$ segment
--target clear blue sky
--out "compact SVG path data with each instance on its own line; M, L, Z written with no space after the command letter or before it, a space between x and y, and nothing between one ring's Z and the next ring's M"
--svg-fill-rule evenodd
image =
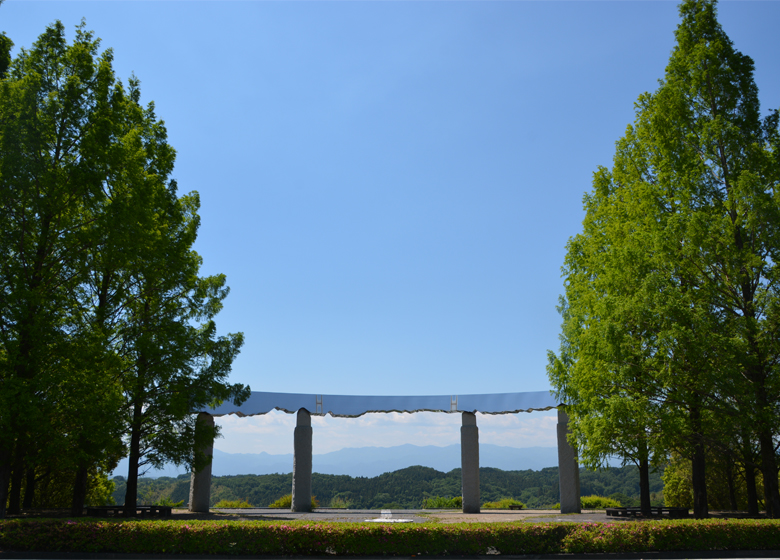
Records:
M610 165L615 142L633 119L633 103L642 92L655 90L667 63L678 21L677 2L366 2L46 1L9 0L0 7L0 26L18 45L29 47L46 25L59 18L70 32L82 17L115 55L115 71L124 80L134 72L141 80L144 101L154 100L178 155L175 176L182 191L200 192L202 225L196 248L204 258L203 273L225 273L232 291L217 322L222 332L244 331L246 342L231 379L264 391L351 394L458 394L547 390L546 350L557 349L560 318L555 309L562 286L560 271L567 239L581 230L582 198L598 165ZM719 5L720 22L737 47L756 61L756 77L763 109L780 107L780 76L778 72L780 2L725 1ZM268 450L276 444L231 440L230 432L255 426L247 419L241 428L225 424L224 450ZM387 438L373 445L430 444L430 434L391 436L399 421L387 418ZM498 422L491 444L534 445ZM343 444L315 439L315 453L365 442L357 436Z

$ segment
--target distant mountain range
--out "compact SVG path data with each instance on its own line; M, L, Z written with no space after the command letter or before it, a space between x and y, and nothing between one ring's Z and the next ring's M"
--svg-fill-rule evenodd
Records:
M460 445L452 445L443 447L406 445L402 446L350 448L313 456L313 472L324 474L345 475L356 477L371 477L417 465L429 467L445 473L460 467ZM496 468L509 471L516 470L540 470L544 468L557 466L557 447L512 448L490 444L480 444L480 466ZM228 453L215 449L212 470L213 476L227 476L231 475L288 473L292 472L293 454L273 455L264 452L257 454L240 454ZM164 469L147 471L145 477L177 476L186 472L185 468L168 465ZM127 460L123 459L112 475L127 476Z

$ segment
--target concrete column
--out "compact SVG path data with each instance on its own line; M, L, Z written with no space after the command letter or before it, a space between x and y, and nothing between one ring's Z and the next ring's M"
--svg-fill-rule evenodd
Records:
M559 475L559 481L561 513L581 513L581 508L579 470L575 448L567 441L568 427L568 416L563 407L558 407L557 439L558 443Z
M192 470L191 475L189 502L189 512L209 512L210 498L210 492L212 468L213 446L213 438L210 438L208 442L199 450L209 458L208 464L198 471ZM204 428L214 429L214 417L207 413L202 412L197 415L195 430L197 435Z
M476 422L476 414L468 412L462 412L461 443L462 487L462 512L467 513L480 513L479 460L479 449L478 428Z
M294 432L294 457L292 491L292 504L291 511L311 511L312 483L312 437L311 416L309 411L303 408L297 411L297 425Z

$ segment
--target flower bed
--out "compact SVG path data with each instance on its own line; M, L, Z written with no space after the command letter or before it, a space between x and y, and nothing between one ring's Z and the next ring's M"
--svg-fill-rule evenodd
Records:
M344 523L226 521L122 521L0 520L0 551L33 551L68 552L269 555L404 555L525 554L732 550L780 550L780 522L759 520L703 521L692 520L625 523L531 523L389 525Z

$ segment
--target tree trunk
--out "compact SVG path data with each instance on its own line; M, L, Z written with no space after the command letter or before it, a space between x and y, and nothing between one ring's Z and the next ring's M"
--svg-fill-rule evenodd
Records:
M755 431L759 444L760 466L763 476L766 515L770 518L780 517L780 490L778 486L778 473L773 435L769 419L773 417L771 412L767 414L770 409L765 387L766 377L764 370L755 367L755 371L751 372L751 378L755 380L756 404L758 415L757 425Z
M125 498L125 516L130 517L135 516L137 504L138 476L139 468L141 431L142 409L140 403L134 404L133 419L131 426L130 447L128 460L129 464Z
M706 457L701 426L701 413L699 407L693 407L690 412L693 437L692 480L693 492L693 501L694 517L701 519L709 517L708 506L706 482Z
M741 439L742 443L742 452L744 464L746 484L748 513L751 516L758 516L759 512L756 478L756 469L754 452L752 446L751 439L746 428L743 426Z
M21 513L21 491L25 473L24 462L25 458L26 444L24 436L20 435L17 441L11 477L11 487L8 502L8 514L17 514Z
M0 519L4 519L6 515L6 508L8 496L8 491L10 480L11 471L10 466L10 453L4 450L0 446Z
M8 499L8 514L15 515L21 513L21 490L23 478L23 469L18 468L16 464L11 475L11 480L10 491Z
M652 516L650 492L649 469L649 461L647 457L640 459L639 471L640 487L640 508L643 516L647 517Z
M704 450L704 446L700 443L694 444L694 454L692 462L693 507L694 511L694 516L699 519L708 518L709 514L708 509L706 482L706 463Z
M729 457L727 457L725 468L726 472L728 491L731 511L736 511L739 509L737 501L734 476L734 469L733 464Z
M74 482L71 512L71 516L79 516L83 515L84 508L88 489L88 467L83 463L78 467Z
M37 481L35 468L29 467L27 470L24 497L22 507L25 510L32 508L34 501L36 482Z
M746 319L752 320L748 324L747 338L749 356L754 359L754 363L747 368L747 374L753 385L755 397L756 416L754 432L758 438L760 458L760 466L763 476L766 513L767 517L774 518L780 517L780 489L778 483L778 472L774 441L774 435L773 428L775 420L774 403L768 395L767 385L770 369L757 341L759 337L755 331L756 320L754 311L752 285L743 283L743 298L747 304L744 311Z
M778 485L778 473L774 445L771 434L768 429L762 429L759 435L759 439L761 458L761 468L763 475L764 491L767 517L772 518L780 517L780 495Z
M746 463L745 468L745 472L747 495L748 514L751 516L758 516L759 512L756 481L756 475L755 468L752 463Z
M760 466L763 476L766 516L770 518L780 517L780 490L778 486L778 473L771 422L773 415L765 387L767 378L765 369L756 367L749 376L755 380L756 407L758 414L755 431L759 444Z

